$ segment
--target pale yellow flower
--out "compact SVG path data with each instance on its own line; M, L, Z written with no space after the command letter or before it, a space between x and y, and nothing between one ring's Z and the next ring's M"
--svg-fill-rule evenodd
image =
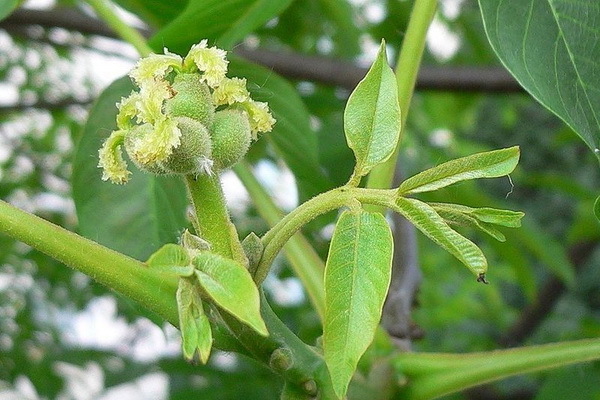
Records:
M209 85L210 87L215 88L219 86L221 82L225 77L227 70L228 62L225 57L227 52L216 47L207 47L207 40L202 40L199 44L193 45L188 54L185 58L183 64L185 69L190 69L194 64L203 74L201 79Z
M152 131L136 140L133 146L133 157L142 164L149 165L165 161L180 144L181 132L177 125L176 121L163 115L160 120L155 121L152 125Z
M234 78L224 78L216 89L214 89L213 96L213 101L216 106L228 104L229 105L236 103L241 103L250 100L250 95L246 87L246 79Z
M137 115L137 104L139 100L139 93L133 92L127 97L123 97L120 102L116 105L119 110L116 118L117 126L120 130L124 130L128 129L133 125L132 121Z
M102 180L109 180L114 183L119 184L125 184L129 179L131 172L127 170L127 165L122 156L122 146L126 131L119 130L112 132L108 139L104 142L103 146L99 149L99 160L98 167L103 168Z
M267 103L250 100L243 103L244 109L248 112L253 139L256 140L258 136L258 133L270 132L276 121L270 112Z
M166 48L164 50L165 54L151 54L147 57L141 58L129 75L136 83L140 87L151 83L156 80L162 80L172 69L181 69L183 60L181 56L168 52Z
M136 104L138 112L138 121L145 123L153 123L164 118L163 107L164 101L174 96L174 94L172 89L167 81L159 80L153 80L155 81L149 82L140 88L137 104Z

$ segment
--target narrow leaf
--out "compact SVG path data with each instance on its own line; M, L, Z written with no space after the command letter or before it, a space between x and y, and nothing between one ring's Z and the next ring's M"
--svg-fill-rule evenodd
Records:
M189 361L193 360L197 350L201 362L205 364L208 360L212 345L212 333L209 320L204 311L200 293L194 280L186 278L180 278L178 288L176 294L179 316L180 328L182 336L182 346L184 357Z
M323 342L325 359L330 373L334 389L339 398L343 398L350 380L360 358L372 341L381 316L382 308L390 284L393 247L391 232L384 215L377 213L344 211L337 222L330 248L325 271L325 287L326 305Z
M499 241L503 242L507 239L502 233L489 224L480 221L467 213L461 212L452 208L446 208L430 204L439 215L449 224L478 229L491 236Z
M484 207L482 208L474 208L462 205L447 203L431 203L429 204L437 210L441 208L451 210L472 216L482 222L509 227L521 227L521 219L526 215L522 212Z
M494 51L510 72L533 97L567 123L585 142L596 155L600 156L600 84L599 78L600 74L600 46L598 40L598 21L600 21L600 7L597 0L566 1L562 0L526 0L514 1L492 0L479 0L486 33Z
M600 195L596 200L594 206L594 212L596 217L600 222Z
M519 159L519 148L516 146L510 148L480 153L457 159L444 163L420 173L412 177L405 180L399 187L399 193L404 195L408 194L432 191L452 184L460 181L473 179L498 177L506 175L513 171L517 164Z
M116 185L101 180L102 171L98 167L98 150L111 131L116 129L117 102L130 93L133 87L128 76L117 80L105 89L92 108L76 149L73 165L72 185L79 226L79 233L99 243L137 259L144 260L163 244L176 242L181 229L188 224L185 213L187 204L185 188L181 180L171 176L161 177L139 171L132 162L128 161L129 169L133 171L130 181L125 185Z
M195 257L193 262L197 269L196 275L202 287L215 303L243 322L250 326L262 335L267 336L268 332L260 313L260 305L259 292L247 269L237 262L212 253L204 253Z
M344 113L344 130L349 147L353 150L356 158L355 176L364 176L376 165L385 161L391 156L395 149L399 138L401 117L395 76L387 61L384 41L383 40L375 61L363 79L359 83L349 98Z
M452 229L434 209L430 205L415 199L399 197L396 201L396 206L395 211L401 214L432 240L456 257L474 273L478 278L484 278L487 270L487 261L481 250L475 244Z
M157 268L164 269L182 276L192 276L194 269L192 265L186 249L179 245L173 244L166 244L153 254L151 256L146 263L151 268Z

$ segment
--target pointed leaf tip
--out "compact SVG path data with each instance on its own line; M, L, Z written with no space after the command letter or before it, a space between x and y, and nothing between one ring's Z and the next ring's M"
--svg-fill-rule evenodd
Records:
M376 165L386 161L393 153L397 145L400 132L401 112L399 104L396 80L393 70L388 66L385 43L383 39L376 58L365 77L360 82L349 97L344 113L344 129L348 146L353 150L356 160L354 175L359 177L365 175Z

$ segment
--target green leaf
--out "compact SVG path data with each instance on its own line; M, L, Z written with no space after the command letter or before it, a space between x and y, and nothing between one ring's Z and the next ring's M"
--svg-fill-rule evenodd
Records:
M594 206L594 213L597 219L600 221L600 195L596 200Z
M182 276L190 276L193 274L194 268L191 263L187 250L179 245L170 243L165 245L153 254L151 256L146 263L151 268L156 268L163 269Z
M337 222L331 243L325 271L325 285L326 307L323 332L324 357L330 373L334 389L339 398L343 398L345 394L350 380L362 355L371 343L380 320L383 304L390 284L393 243L390 229L384 216L379 213L344 211Z
M430 204L439 215L449 224L478 229L491 236L497 240L502 242L506 241L506 236L489 224L480 221L467 213L464 213L453 208L449 208L432 204Z
M20 2L20 0L3 0L0 4L0 21L4 19L10 15L18 6Z
M332 187L331 183L324 173L318 161L318 148L317 135L311 127L309 113L294 87L284 79L270 70L237 58L231 58L229 75L243 77L248 80L248 88L255 100L268 102L273 114L277 121L273 127L273 131L264 135L261 140L270 140L278 154L294 174L298 186L300 201L307 200Z
M567 123L585 142L594 151L600 147L600 56L600 47L598 43L598 22L600 18L600 8L597 1L533 0L512 1L492 0L479 0L480 6L488 39L497 55L510 72L533 97Z
M350 96L344 112L344 130L349 147L353 150L356 158L355 176L364 176L376 165L385 161L391 156L395 149L399 138L401 117L395 76L387 61L384 41L382 41L377 57L375 61L363 79L359 83Z
M137 259L144 260L163 244L176 242L179 232L187 223L185 212L187 203L185 188L180 180L174 177L159 177L138 171L131 161L128 164L133 173L129 182L124 185L116 185L101 180L101 171L98 167L98 150L110 132L116 128L115 120L117 111L115 104L124 96L128 95L133 88L128 77L115 80L101 95L91 110L76 150L73 166L72 187L79 225L79 232L84 236Z
M212 346L212 332L209 320L204 311L199 289L193 279L185 278L180 278L176 295L179 317L180 329L182 337L182 347L184 357L189 361L193 360L197 350L201 362L205 364L208 360Z
M516 228L521 226L521 220L525 214L522 212L483 207L484 208L474 208L462 205L446 203L429 203L435 209L445 209L464 214L466 214L482 222L492 224Z
M157 50L161 50L165 46L175 53L186 54L192 44L198 43L203 38L209 39L211 43L215 41L218 46L227 49L231 48L248 34L282 12L291 4L292 0L232 0L228 1L216 0L190 0L184 11L158 32L150 41L151 46Z
M167 1L161 0L114 0L117 4L129 11L140 16L142 20L156 27L159 27L163 26L172 20L185 9L188 0L171 0Z
M434 209L430 205L415 199L398 197L396 201L396 206L394 210L402 215L432 240L457 258L473 272L479 279L483 279L487 270L487 261L481 250L475 244L452 229Z
M196 275L201 286L214 301L218 305L246 324L250 326L262 335L267 336L268 332L260 313L260 303L259 292L247 269L236 261L211 253L202 253L194 258L193 262L197 269Z
M420 173L403 181L399 188L399 193L404 195L409 194L431 191L447 186L460 181L473 179L498 177L506 175L513 171L517 164L519 159L519 148L516 146L510 148L474 154L469 156L457 159L444 163Z

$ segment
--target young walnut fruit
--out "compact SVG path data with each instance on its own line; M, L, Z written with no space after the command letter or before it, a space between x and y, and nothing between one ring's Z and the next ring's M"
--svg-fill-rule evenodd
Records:
M121 184L126 183L130 175L122 151L123 147L133 162L142 170L156 174L210 174L230 167L244 157L252 140L257 140L259 133L271 131L274 121L266 103L253 101L246 87L246 79L226 77L228 62L225 58L226 52L215 47L207 48L207 41L203 40L192 48L185 58L165 51L164 55L156 54L140 59L130 76L139 88L118 103L117 130L112 132L99 151L99 167L103 169L102 179Z

